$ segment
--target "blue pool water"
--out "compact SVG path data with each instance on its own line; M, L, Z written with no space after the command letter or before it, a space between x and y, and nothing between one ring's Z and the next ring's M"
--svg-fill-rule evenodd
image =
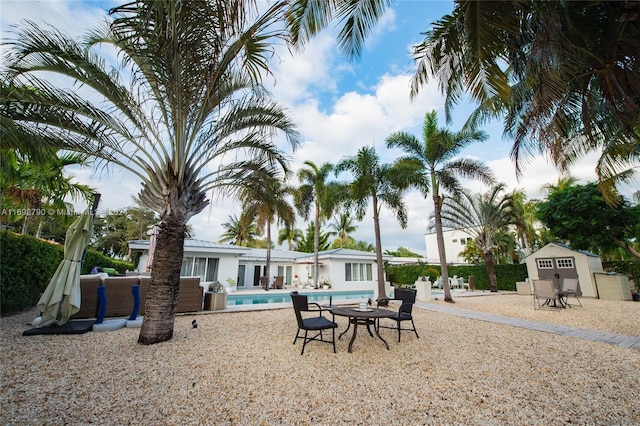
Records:
M300 294L307 295L309 302L328 303L331 295L333 301L342 301L346 300L365 301L374 296L373 291L324 291L320 292L310 291L300 291ZM286 303L291 301L290 295L286 293L243 294L239 293L232 293L227 296L227 305L242 305L259 304L282 303Z

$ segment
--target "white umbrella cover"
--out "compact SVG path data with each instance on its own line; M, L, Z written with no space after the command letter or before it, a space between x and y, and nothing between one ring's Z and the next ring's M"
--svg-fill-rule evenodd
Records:
M66 324L70 317L79 311L81 300L80 279L81 267L84 253L89 243L93 230L93 216L88 210L74 221L67 231L64 248L64 256L37 305L41 312L41 318L40 327L56 323L60 325Z

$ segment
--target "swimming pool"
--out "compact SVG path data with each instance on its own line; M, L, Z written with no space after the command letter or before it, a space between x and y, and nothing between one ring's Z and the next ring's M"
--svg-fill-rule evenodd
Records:
M290 293L268 293L250 294L232 293L227 296L227 305L242 305L261 304L286 303L291 301ZM373 299L374 295L374 291L323 291L319 292L313 291L300 291L300 294L307 295L310 302L316 302L321 303L328 302L331 296L333 301L342 301L346 300L365 301L370 298Z

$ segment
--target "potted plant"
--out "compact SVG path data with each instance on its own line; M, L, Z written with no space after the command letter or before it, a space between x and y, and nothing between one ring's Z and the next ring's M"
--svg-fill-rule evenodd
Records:
M324 279L322 283L323 290L324 289L330 289L331 287L331 285L329 279Z
M226 279L227 284L226 291L229 293L235 292L237 288L236 286L237 284L235 280L232 278L230 277Z

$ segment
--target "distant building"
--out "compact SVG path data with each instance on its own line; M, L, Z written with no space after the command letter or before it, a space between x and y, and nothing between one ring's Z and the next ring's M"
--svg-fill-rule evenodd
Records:
M467 242L473 240L473 237L468 233L466 229L456 229L443 231L446 258L448 264L466 264L465 259L460 254L464 249ZM437 242L437 237L435 231L432 233L425 234L426 256L429 259L438 259L438 264L440 257Z

